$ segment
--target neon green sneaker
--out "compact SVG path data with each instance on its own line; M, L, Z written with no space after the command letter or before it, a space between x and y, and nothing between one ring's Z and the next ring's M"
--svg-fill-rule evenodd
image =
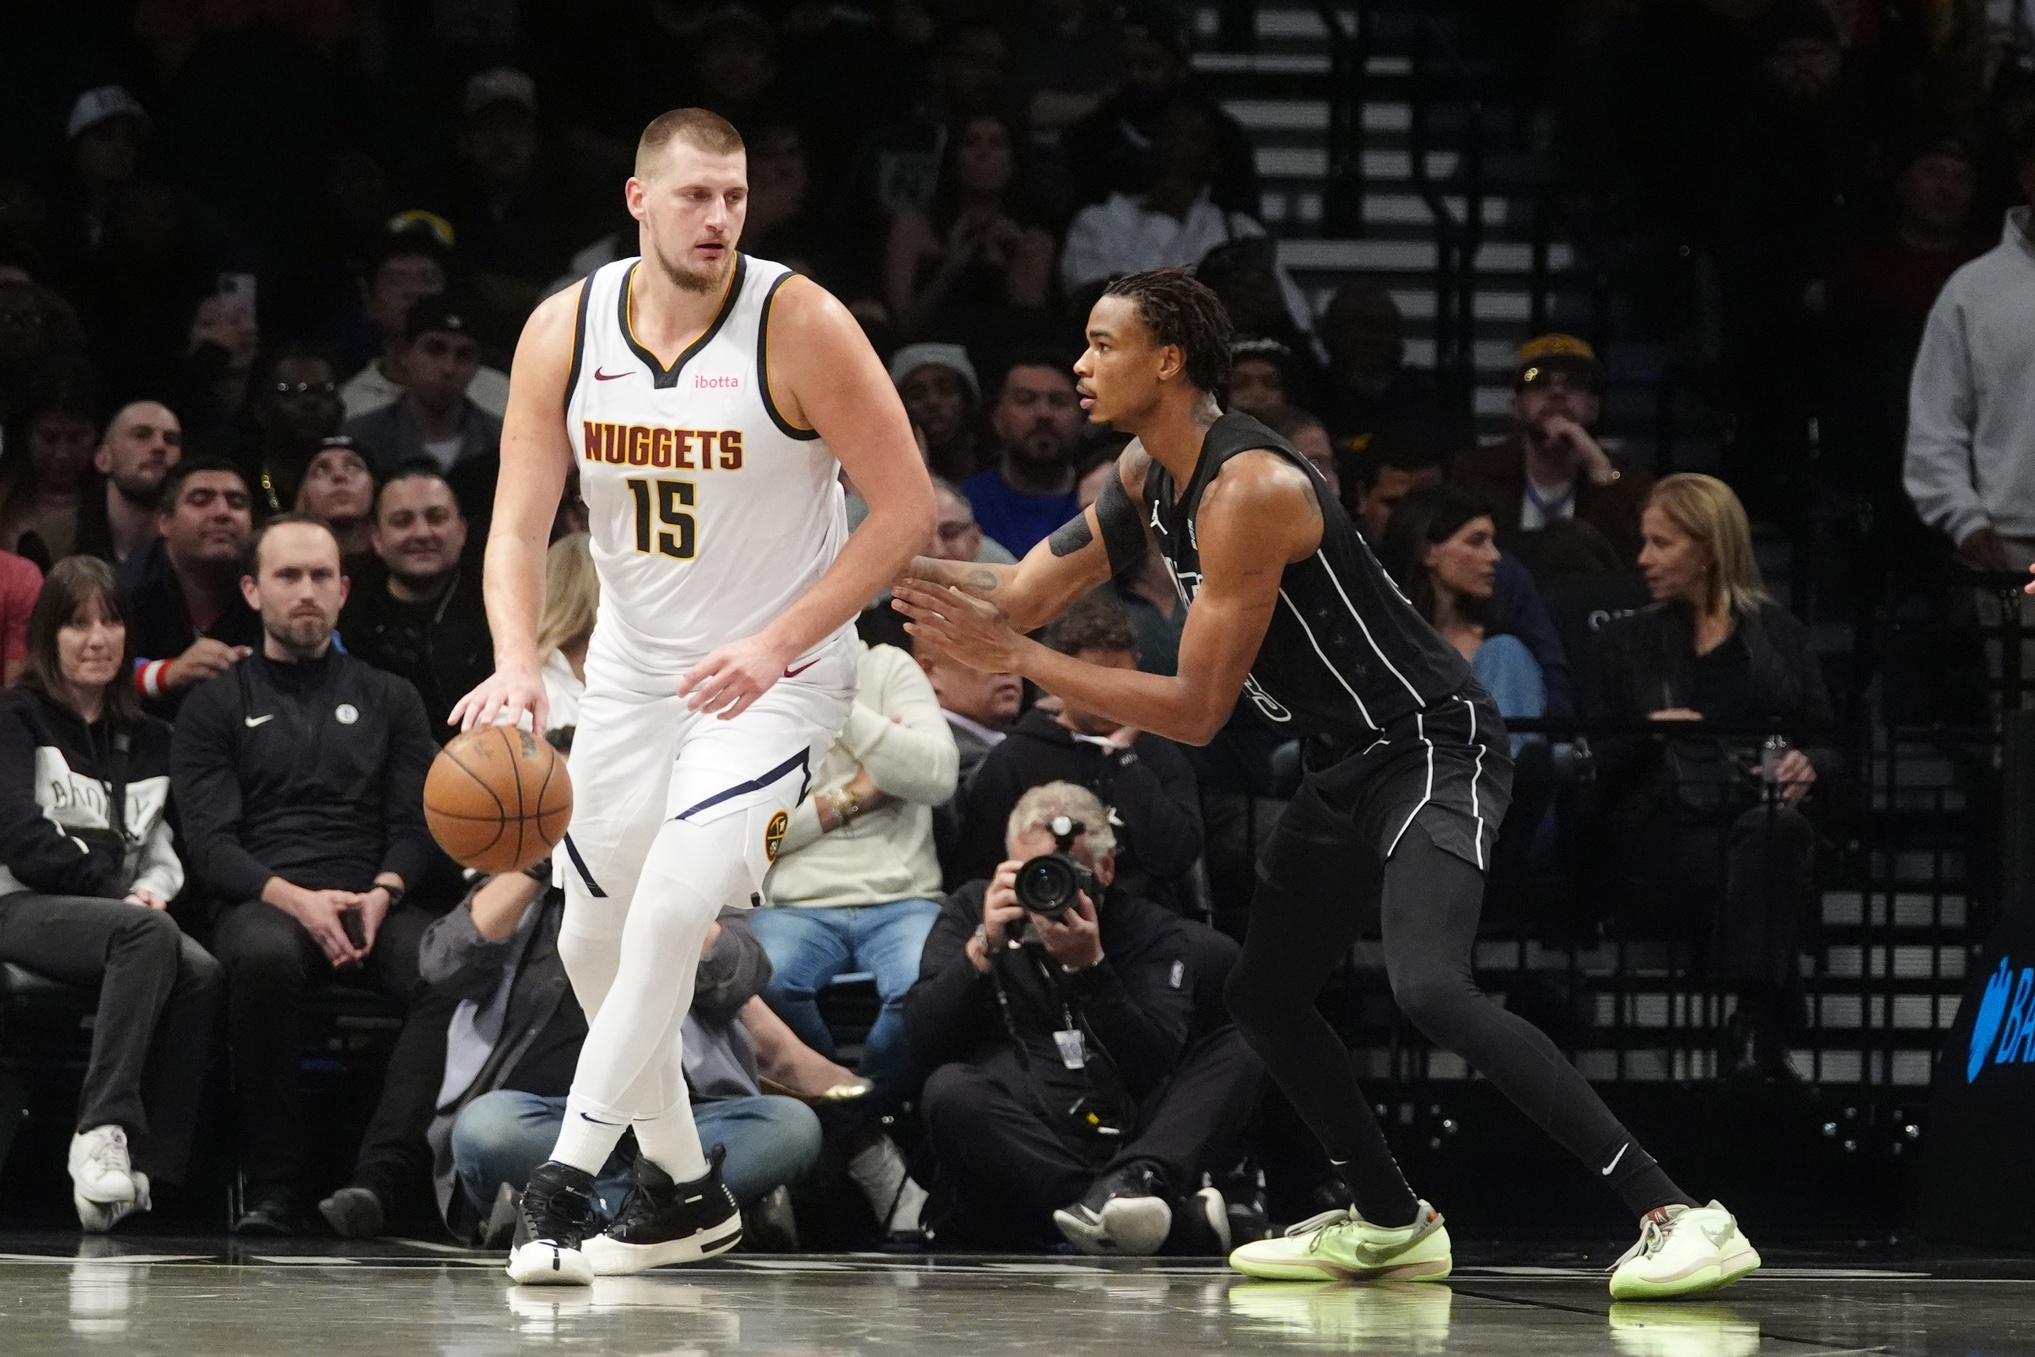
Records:
M1699 1294L1727 1286L1759 1268L1761 1259L1732 1216L1718 1201L1703 1207L1669 1206L1660 1219L1646 1218L1640 1240L1615 1263L1609 1282L1610 1295L1617 1300L1657 1300Z
M1285 1234L1239 1246L1229 1257L1230 1265L1248 1276L1268 1280L1366 1280L1439 1281L1449 1274L1452 1264L1450 1239L1439 1213L1423 1200L1415 1224L1388 1229L1363 1220L1352 1208L1327 1212L1288 1228Z

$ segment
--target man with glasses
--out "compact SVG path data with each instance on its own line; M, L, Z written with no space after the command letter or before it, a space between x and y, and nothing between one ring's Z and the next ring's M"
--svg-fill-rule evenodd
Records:
M1639 520L1652 477L1609 454L1590 432L1602 410L1602 372L1592 346L1575 336L1548 333L1530 340L1518 350L1512 407L1513 434L1500 443L1467 451L1458 461L1455 479L1485 503L1505 544L1532 564L1532 535L1564 519L1586 524L1604 536L1624 562L1635 563L1640 545Z
M326 440L338 434L344 413L332 358L316 348L295 344L280 351L267 364L254 392L252 439L242 459L258 509L263 516L292 509L307 466Z

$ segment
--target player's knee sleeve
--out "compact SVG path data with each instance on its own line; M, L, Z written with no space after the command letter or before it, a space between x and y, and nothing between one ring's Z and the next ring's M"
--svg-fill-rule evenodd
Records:
M562 926L557 942L557 950L582 1010L589 1023L596 1017L612 985L619 968L622 949L620 935L590 935Z
M670 820L661 827L645 862L630 909L647 912L646 922L654 922L659 931L704 931L723 907L745 901L751 889L750 870L744 858L748 834L748 816L734 813L703 824L688 820Z

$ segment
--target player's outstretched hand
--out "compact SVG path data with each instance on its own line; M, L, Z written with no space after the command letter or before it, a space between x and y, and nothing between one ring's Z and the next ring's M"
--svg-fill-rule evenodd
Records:
M759 634L719 647L681 677L677 690L691 711L713 714L724 720L733 719L754 704L786 671L796 654L787 655L781 645Z
M894 607L911 619L905 629L915 637L923 637L964 664L985 672L1018 672L1018 658L1025 642L995 605L949 585L917 581L894 586Z
M548 729L548 697L541 678L535 669L499 668L455 705L448 716L448 724L457 726L463 731L508 720L516 723L527 712L532 718L534 732L541 737Z
M2035 596L2035 580L2023 586L2023 592ZM2031 565L2030 571L2035 573L2035 565Z

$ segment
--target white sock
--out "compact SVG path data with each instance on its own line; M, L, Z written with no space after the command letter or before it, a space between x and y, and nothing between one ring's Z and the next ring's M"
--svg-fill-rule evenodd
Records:
M688 1101L682 1096L678 1103L662 1115L651 1118L640 1118L632 1121L638 1144L644 1156L670 1176L675 1183L691 1182L704 1176L709 1168Z
M597 1177L606 1164L622 1134L628 1127L628 1120L615 1118L607 1109L590 1109L575 1093L568 1096L564 1120L550 1159L579 1169Z

